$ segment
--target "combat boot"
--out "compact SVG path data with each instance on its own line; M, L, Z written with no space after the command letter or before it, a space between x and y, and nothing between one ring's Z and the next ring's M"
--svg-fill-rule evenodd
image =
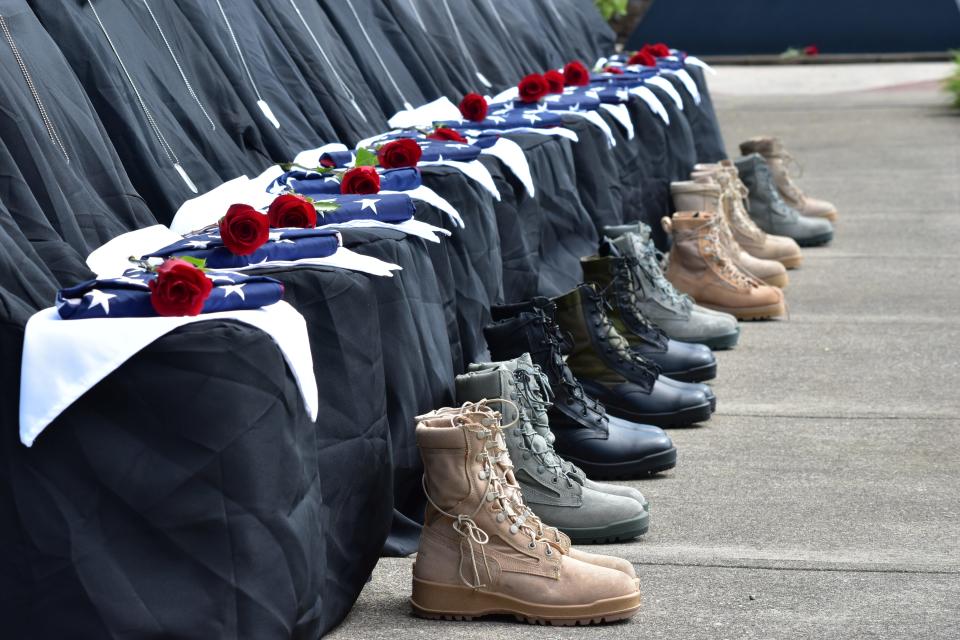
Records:
M550 387L549 381L538 365L534 364L528 353L503 364L512 369L518 386L519 398L530 416L533 428L543 437L548 446L552 449L555 439L550 427L548 412L551 403L550 399L554 397ZM588 488L604 493L626 497L638 502L645 510L649 512L649 502L640 491L625 485L600 482L590 479L582 469L567 460L561 458L564 469L570 478Z
M627 262L630 267L637 285L637 303L644 316L665 332L671 338L679 341L703 344L713 350L728 349L736 346L740 333L737 319L732 315L715 311L695 304L692 298L676 290L663 273L661 266L661 256L654 246L650 237L650 228L642 222L628 225L608 226L603 231Z
M832 223L836 221L838 216L836 207L830 202L806 196L793 180L789 173L788 166L792 161L797 164L778 138L772 137L755 137L743 142L739 145L741 154L745 156L754 153L762 155L767 162L778 190L785 202L805 216L826 219Z
M483 330L493 358L506 361L527 352L546 375L553 395L549 410L549 426L555 437L555 448L565 458L583 469L590 478L644 477L673 468L676 464L676 450L670 438L658 427L633 422L608 415L604 406L586 393L565 362L562 347L565 341L554 320L555 306L548 298L536 298L520 305L494 306L491 311L495 321Z
M507 400L501 408L505 440L524 501L545 524L558 528L570 537L576 545L632 539L645 533L649 527L649 516L642 504L630 498L607 494L587 488L567 475L561 459L544 437L533 428L529 415L520 398L514 373L503 366L495 366L456 376L457 402L465 403L497 399Z
M533 363L529 353L525 353L515 358L506 361L483 363L472 363L467 369L472 372L503 367L511 371L516 383L516 389L521 409L526 412L532 427L543 439L549 453L557 458L568 477L582 485L599 492L630 498L642 506L645 511L649 511L649 502L640 491L624 485L599 482L589 479L583 470L559 454L555 449L554 445L556 438L550 428L548 412L553 396L547 377L538 366Z
M516 499L516 486L502 434L499 414L480 404L459 415L436 413L418 417L416 435L424 465L424 487L428 502L419 550L413 569L412 608L417 615L430 618L471 619L492 614L508 614L524 622L566 625L598 623L629 618L640 608L640 594L634 579L622 571L587 563L562 552L559 544L541 534L535 520Z
M721 185L723 209L729 228L740 247L755 257L780 262L787 270L799 267L803 257L800 248L792 238L768 234L758 227L747 212L746 205L749 191L740 179L735 164L730 160L725 159L716 164L698 164L690 177L696 181L713 179Z
M755 257L743 249L734 237L724 211L724 190L722 185L715 180L720 176L710 175L705 182L687 181L671 183L671 194L676 211L698 211L716 213L715 219L721 239L728 253L733 259L736 265L746 272L770 285L785 288L789 279L784 265L774 260L766 260Z
M711 409L709 397L701 390L660 378L658 367L632 351L628 343L614 328L606 314L603 299L592 284L583 284L555 300L557 325L570 339L570 347L566 360L568 366L588 392L598 398L614 415L663 427L684 426L709 420Z
M763 319L784 315L786 310L783 293L780 289L766 285L740 270L727 254L721 242L713 214L697 212L677 212L670 218L663 218L664 229L674 238L665 275L678 289L692 296L702 305L731 314L742 320Z
M637 300L637 287L626 259L609 253L617 251L612 244L602 243L600 252L609 254L580 259L585 281L594 284L604 298L608 310L607 314L617 332L628 341L632 350L656 364L664 375L676 380L694 382L716 378L716 360L711 350L703 345L672 340L643 316Z
M833 237L833 227L828 219L803 216L795 209L786 203L780 194L767 163L761 155L754 153L735 160L740 178L749 190L749 214L759 227L768 233L787 236L795 240L800 247L819 246L830 242Z

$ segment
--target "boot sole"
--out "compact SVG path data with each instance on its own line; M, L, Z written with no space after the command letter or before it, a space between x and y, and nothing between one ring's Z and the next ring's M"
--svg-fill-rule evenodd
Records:
M740 333L739 327L735 332L709 338L696 340L692 339L686 341L702 344L714 350L724 350L733 348L738 344Z
M739 320L760 320L769 319L785 315L786 309L783 303L772 304L758 307L738 308L730 308L714 305L706 304L702 305L711 309L728 313L735 316Z
M702 382L716 378L717 372L717 364L714 363L677 372L663 372L663 375L675 380L685 382Z
M821 246L830 242L833 238L833 230L819 235L803 239L795 238L795 240L800 247L810 247Z
M789 283L789 276L785 273L777 275L762 279L766 284L782 289L786 287Z
M666 471L675 467L677 462L677 451L675 447L649 455L642 458L625 462L613 463L598 463L582 460L565 452L561 452L563 458L582 468L589 478L599 480L630 479L645 477Z
M576 528L557 527L569 536L573 544L601 544L632 540L647 533L649 529L649 514L645 511L635 518L610 524L602 527Z
M690 426L694 424L708 421L712 414L710 402L708 402L675 412L654 414L650 413L637 413L606 402L604 404L610 414L635 422L657 426L662 428Z
M512 615L519 621L534 624L564 626L589 625L622 620L632 617L641 607L641 592L614 598L600 600L580 605L548 605L533 603L503 595L463 586L442 584L413 577L413 592L410 602L415 615L428 619L464 621L491 615Z
M800 267L803 261L803 255L797 255L784 258L778 260L786 269L791 270Z

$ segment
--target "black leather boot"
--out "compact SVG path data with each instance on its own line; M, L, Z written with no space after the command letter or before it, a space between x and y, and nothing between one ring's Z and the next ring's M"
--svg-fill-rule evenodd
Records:
M565 458L580 467L592 478L611 478L647 476L676 466L676 450L670 438L659 428L610 416L599 402L587 395L564 361L562 350L563 340L553 319L554 305L548 298L537 298L529 303L494 307L492 311L495 322L487 326L484 331L493 359L506 360L530 353L532 360L546 373L552 395L552 404L548 410L550 428L555 437L555 448Z
M614 415L659 426L684 426L708 420L711 413L709 397L700 389L681 383L659 379L658 367L633 352L626 341L616 330L606 315L604 301L593 284L583 284L556 300L556 320L559 327L571 340L570 352L566 360L569 367L580 380L587 392L597 397Z

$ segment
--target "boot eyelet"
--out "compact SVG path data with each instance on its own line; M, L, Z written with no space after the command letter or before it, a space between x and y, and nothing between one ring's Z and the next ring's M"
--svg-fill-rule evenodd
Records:
M497 522L501 522L502 523L506 518L506 517L502 512L497 514L496 518Z
M536 547L536 542L532 541L528 544L528 547L531 549L535 549Z
M511 535L515 535L519 530L519 528L516 524L512 524L509 529L509 531Z
M546 551L546 555L548 556L552 556L553 554L553 553L552 549L548 546L547 545Z
M552 482L555 484L559 483L558 482L557 478L555 476L553 479L552 477Z

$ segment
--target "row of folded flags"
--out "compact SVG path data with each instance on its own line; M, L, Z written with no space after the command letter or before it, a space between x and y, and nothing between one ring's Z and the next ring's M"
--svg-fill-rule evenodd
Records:
M366 221L380 225L401 225L413 219L416 207L410 194L423 188L418 165L425 163L469 164L498 142L503 132L534 131L547 134L562 131L564 114L580 114L586 117L599 110L641 98L657 116L667 119L667 113L647 85L661 88L682 108L682 102L673 85L661 76L675 74L697 103L700 99L695 83L685 70L687 64L705 65L697 59L657 43L636 52L599 60L592 73L579 61L571 61L563 69L525 76L518 85L492 98L471 92L455 108L445 99L394 117L390 123L416 122L360 143L356 149L331 149L313 156L313 167L299 161L280 166L280 172L266 187L266 193L279 194L261 209L239 202L220 212L208 212L215 222L183 235L182 239L135 258L121 276L94 279L59 291L56 303L60 319L68 320L122 317L176 316L261 308L281 300L284 290L279 280L239 272L329 257L344 249L336 226Z

